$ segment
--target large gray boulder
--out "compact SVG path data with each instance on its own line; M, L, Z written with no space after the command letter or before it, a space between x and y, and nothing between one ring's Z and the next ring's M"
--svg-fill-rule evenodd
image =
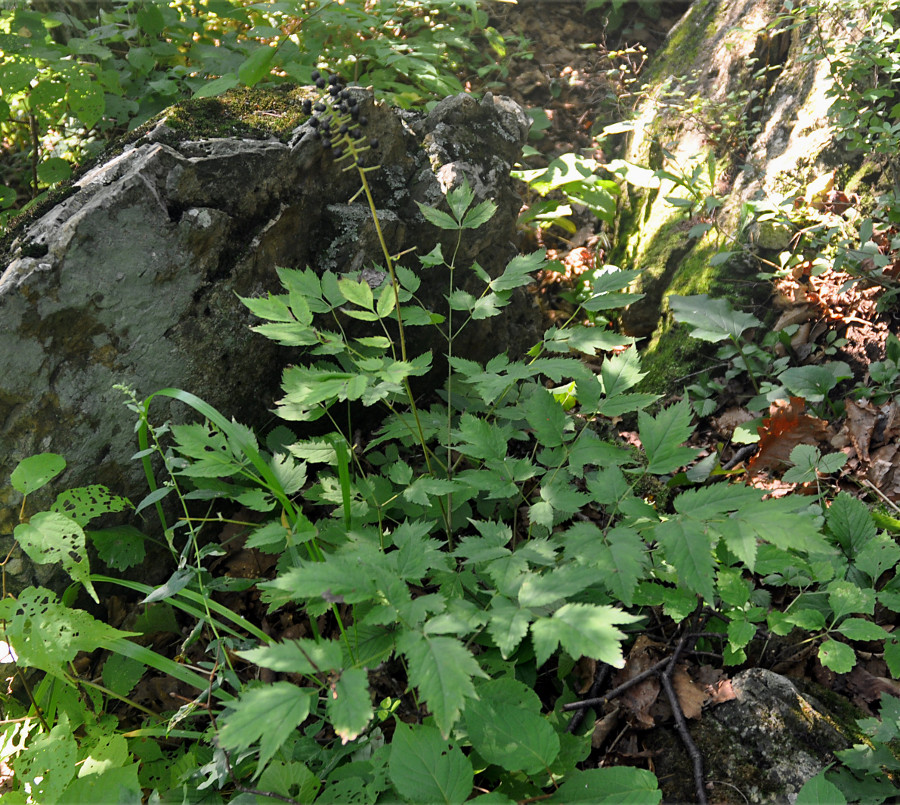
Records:
M28 504L29 513L47 505L62 488L98 483L136 500L147 493L140 466L130 458L135 451L134 418L116 384L132 387L141 398L170 385L195 393L230 417L252 424L271 417L267 410L278 396L282 369L299 356L250 331L254 318L238 299L280 291L275 266L304 267L353 273L384 261L364 202L347 203L360 185L355 171L341 172L304 123L283 139L184 139L164 119L114 158L79 178L77 191L21 231L0 264L0 555L9 551L22 497L7 484L10 472L23 457L46 451L62 453L69 464L64 475ZM368 156L382 168L368 174L390 251L427 253L443 237L446 255L456 242L425 222L415 202L440 206L447 191L467 178L479 201L490 197L498 206L496 217L464 240L457 265L467 266L475 259L494 276L515 253L512 243L519 202L509 170L519 156L531 121L513 101L488 96L480 103L465 95L445 99L428 114L401 112L374 104L370 93L354 89L370 121L367 133L381 142ZM523 293L504 315L467 329L455 352L480 361L506 350L519 354L538 338L536 314ZM33 582L46 583L52 570L17 561L7 565L7 588L14 592ZM432 269L422 273L422 299L437 311L444 304L448 275ZM440 349L440 339L423 337L418 329L413 336L413 350ZM159 405L157 418L186 418L190 411ZM414 269L419 262L409 253L402 261Z

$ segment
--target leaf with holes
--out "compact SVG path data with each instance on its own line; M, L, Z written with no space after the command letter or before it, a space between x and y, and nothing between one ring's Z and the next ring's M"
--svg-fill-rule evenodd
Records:
M140 564L144 560L146 553L146 536L135 527L128 525L124 525L95 531L87 532L97 551L100 559L111 567L121 571Z
M91 485L67 490L58 495L50 510L66 515L76 521L79 525L84 526L93 519L104 514L118 512L133 507L130 501L126 498L112 494L104 485Z
M73 519L57 512L39 512L32 517L28 523L20 523L14 530L14 536L19 545L34 562L41 564L60 564L73 580L80 582L95 601L100 603L90 579L90 571L85 542L85 534L80 525Z

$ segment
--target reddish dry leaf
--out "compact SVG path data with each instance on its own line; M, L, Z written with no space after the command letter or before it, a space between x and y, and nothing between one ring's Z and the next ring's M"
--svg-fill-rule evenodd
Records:
M789 463L790 452L799 444L816 444L827 439L828 426L826 421L804 413L805 402L802 398L791 397L789 403L779 399L773 403L770 409L770 416L763 420L763 425L758 428L760 439L758 452L748 463L748 471L751 476L781 467Z
M619 697L619 701L632 718L636 727L643 728L651 728L655 722L650 710L656 701L660 690L660 682L653 676L633 686ZM616 676L615 685L623 684L651 667L659 661L664 646L653 641L644 634L637 638L627 658L625 667Z
M847 680L849 689L853 691L868 703L880 700L882 694L886 693L893 696L900 696L900 682L887 678L875 676L858 665L848 674Z
M680 706L685 717L689 719L700 719L702 711L702 707L707 697L703 687L693 680L684 667L679 666L675 671L672 682Z
M869 447L877 418L877 415L870 401L862 400L858 402L848 399L846 403L846 422L845 427L858 456L863 461L869 461Z
M737 698L730 679L723 679L715 685L710 686L706 689L707 701L710 706L720 704Z

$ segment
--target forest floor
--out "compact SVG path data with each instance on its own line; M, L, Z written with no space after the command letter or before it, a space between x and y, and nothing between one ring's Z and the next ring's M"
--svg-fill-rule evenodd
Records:
M638 4L625 4L637 14L621 23L612 35L601 12L584 13L582 3L521 1L516 5L496 4L492 24L508 37L519 35L530 41L530 58L515 58L500 92L533 109L539 134L529 142L538 153L527 159L528 167L541 167L557 156L573 151L606 162L601 133L605 125L627 119L636 102L642 68L690 4L669 2L655 5L651 15L640 12ZM844 417L829 419L810 415L799 400L771 410L758 448L746 447L743 461L732 462L738 471L749 469L746 480L774 495L814 493L813 489L780 480L793 446L815 441L825 453L841 449L849 458L841 473L819 482L883 506L900 518L900 470L895 469L900 449L900 407L892 396L886 400L849 400ZM807 265L772 283L772 303L781 314L773 330L800 323L789 348L802 359L810 358L827 334L837 347L828 360L846 360L857 376L835 390L835 394L867 381L870 362L884 359L887 335L900 332L897 316L877 308L884 286L847 283L850 275L829 271L814 277ZM741 666L722 669L722 665L700 655L688 660L678 694L683 711L700 713L695 702L716 703L716 690L740 669L765 666L802 683L811 682L845 698L867 715L877 712L882 691L900 695L900 683L894 682L881 653L862 654L850 674L837 674L822 665L811 645L785 645L760 652ZM523 233L524 247L542 246L566 268L565 273L545 272L533 290L548 325L567 320L574 309L571 299L583 273L605 261L603 225L590 211L575 212L575 234L554 228ZM614 730L602 717L597 723L597 748L590 761L598 765L645 764L654 769L642 737L655 724L673 725L671 711L661 704L659 685L649 691L638 685L621 696L622 712ZM739 458L742 445L728 443L735 426L753 418L741 404L754 394L747 380L723 382L710 414L702 419L691 444L709 454ZM675 649L677 633L663 629L634 644L625 668L599 685L592 668L585 668L585 691L611 690ZM821 213L839 215L856 200L834 187ZM896 616L883 610L875 616L889 631ZM667 401L679 400L686 392L671 388ZM622 439L634 442L635 434L622 430ZM899 260L887 272L898 274ZM612 730L618 737L601 738ZM656 640L652 652L646 642Z

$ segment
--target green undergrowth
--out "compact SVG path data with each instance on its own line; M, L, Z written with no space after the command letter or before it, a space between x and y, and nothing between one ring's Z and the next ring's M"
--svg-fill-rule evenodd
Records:
M22 497L15 541L33 562L59 564L74 584L64 596L35 587L0 602L5 641L17 664L10 694L5 695L0 758L15 771L4 803L125 801L222 803L387 801L659 803L663 797L652 772L634 767L599 767L591 759L592 717L571 733L563 706L578 699L575 666L581 656L622 669L629 646L653 618L685 629L705 612L699 649L720 654L725 667L740 668L753 641L800 632L826 668L845 674L877 643L893 676L900 673L900 640L877 621L876 611L900 612L900 548L858 499L820 494L767 498L688 446L695 420L688 399L648 413L658 396L636 390L645 374L633 343L605 325L578 323L637 301L628 289L637 274L612 267L594 277L581 307L565 325L551 328L526 356L498 355L483 366L456 353L456 339L471 321L496 317L546 263L543 252L515 257L497 277L438 248L420 258L420 273L396 264L383 239L385 281L374 287L357 275L279 268L283 293L242 300L261 322L253 329L290 349L273 431L258 435L185 390L164 389L142 401L126 389L150 492L136 506L102 486L63 490L49 511L31 511L27 496L53 481L65 467L64 457L44 453L21 462L10 481ZM863 786L874 803L892 795L890 742L900 727L899 719L877 721L836 780L842 787ZM353 124L353 106L338 88L319 113L319 128L332 121L332 157L356 175L379 227L361 154L370 145ZM678 314L700 339L728 342L750 361L743 337L754 318L704 297L681 297ZM125 511L156 516L175 570L164 584L152 588L139 579L146 539L136 524L101 529L99 517ZM439 208L419 207L426 220L462 241L496 212L463 182ZM450 368L442 392L424 401L412 393L410 381L428 371L433 357L411 349L417 327L438 328ZM74 605L78 590L97 601L99 584L141 597L135 617L116 629ZM444 310L427 310L416 300L422 274L440 265L450 275ZM267 560L269 573L230 577L215 560L241 548ZM192 424L155 421L156 398L178 399L198 415ZM823 479L837 462L801 452L792 455L798 478ZM609 420L634 416L641 452L610 436ZM383 412L380 427L361 434L346 417L358 404ZM91 572L89 545L117 575ZM460 271L481 279L481 293L461 290ZM175 695L155 704L144 693L158 685ZM349 335L349 321L369 323L367 335ZM312 421L324 435L304 438L303 425ZM604 353L598 373L581 358ZM815 791L836 784L817 777Z

